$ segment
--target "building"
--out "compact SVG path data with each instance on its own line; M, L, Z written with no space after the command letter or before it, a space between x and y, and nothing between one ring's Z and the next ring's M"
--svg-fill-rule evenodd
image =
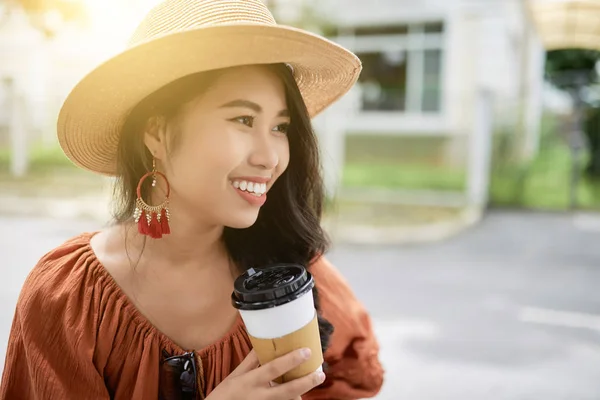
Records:
M446 161L458 164L465 154L467 137L474 123L474 112L479 91L485 90L492 96L497 122L523 131L525 136L523 152L527 156L533 156L537 150L538 134L542 108L544 49L538 37L524 1L520 0L424 0L417 2L406 0L306 0L303 7L316 7L322 20L335 27L332 39L357 53L363 62L363 72L360 79L361 101L360 110L348 125L348 134L402 135L408 137L437 137L443 142ZM286 0L270 0L280 21L291 23L303 15L297 2Z
M325 29L325 34L357 53L362 60L364 69L357 87L360 92L359 111L347 121L346 133L350 135L383 135L435 139L445 161L460 165L465 155L467 139L474 123L474 112L480 91L486 90L491 94L496 108L496 121L524 132L524 153L529 156L535 154L542 106L543 65L544 51L522 0L423 0L419 2L403 0L265 0L280 22L302 25L311 30ZM114 51L132 29L140 10L157 0L137 0L128 12L123 11L119 17L106 12L111 7L101 7L93 12L97 29L92 32L74 34L68 27L51 42L26 24L24 16L16 14L11 22L0 27L0 50L10 62L0 64L0 79L12 80L15 88L25 97L27 119L36 131L50 139L54 137L54 119L61 101L75 82L94 65ZM6 124L7 115L0 115L0 125ZM91 40L81 40L81 35L89 35Z

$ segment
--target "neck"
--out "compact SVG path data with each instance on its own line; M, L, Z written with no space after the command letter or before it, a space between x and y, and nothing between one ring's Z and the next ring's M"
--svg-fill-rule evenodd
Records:
M143 248L143 257L151 260L157 264L161 264L176 268L191 268L196 269L210 266L227 258L227 252L222 237L224 227L201 221L195 218L186 218L187 213L181 212L172 212L169 221L171 233L159 239L153 239L147 236L144 244L143 236L137 233L137 225L135 234L132 238L134 248Z

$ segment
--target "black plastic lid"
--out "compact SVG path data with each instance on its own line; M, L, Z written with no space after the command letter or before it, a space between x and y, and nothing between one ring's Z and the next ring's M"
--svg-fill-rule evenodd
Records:
M314 281L311 275L303 266L295 264L277 264L271 266L260 268L250 268L244 274L237 278L234 284L234 290L232 294L232 303L237 309L248 310L257 310L275 307L293 301L314 288Z

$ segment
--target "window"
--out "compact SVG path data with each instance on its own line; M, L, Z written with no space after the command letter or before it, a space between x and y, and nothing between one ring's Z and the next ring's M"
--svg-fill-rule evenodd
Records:
M438 21L419 24L354 28L351 46L363 62L363 71L359 79L362 92L362 107L364 111L400 111L418 113L436 113L441 111L443 47L443 24Z
M422 110L424 112L436 112L440 111L441 85L441 58L442 54L441 50L424 50L424 66L423 87Z
M407 54L403 50L398 52L376 53L366 53L359 55L363 63L363 71L360 78L363 98L363 110L379 110L394 111L406 109L407 70Z
M443 23L439 22L428 22L423 25L424 27L424 32L427 33L442 33L443 31Z
M390 26L386 25L382 25L380 26L376 26L358 27L354 29L354 34L358 36L375 35L382 35L403 34L407 34L409 30L409 25L394 25Z

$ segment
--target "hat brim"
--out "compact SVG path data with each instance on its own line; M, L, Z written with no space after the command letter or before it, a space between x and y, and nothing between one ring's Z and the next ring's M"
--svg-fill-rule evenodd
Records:
M117 175L116 155L121 128L130 111L145 97L162 87L180 78L194 73L236 66L257 64L288 63L293 67L295 78L311 117L316 115L347 92L355 83L361 71L361 62L353 53L322 37L303 30L280 25L272 26L260 24L234 24L208 27L171 34L139 44L110 59L92 71L79 82L67 97L59 114L57 127L59 143L68 158L82 168L107 175Z

